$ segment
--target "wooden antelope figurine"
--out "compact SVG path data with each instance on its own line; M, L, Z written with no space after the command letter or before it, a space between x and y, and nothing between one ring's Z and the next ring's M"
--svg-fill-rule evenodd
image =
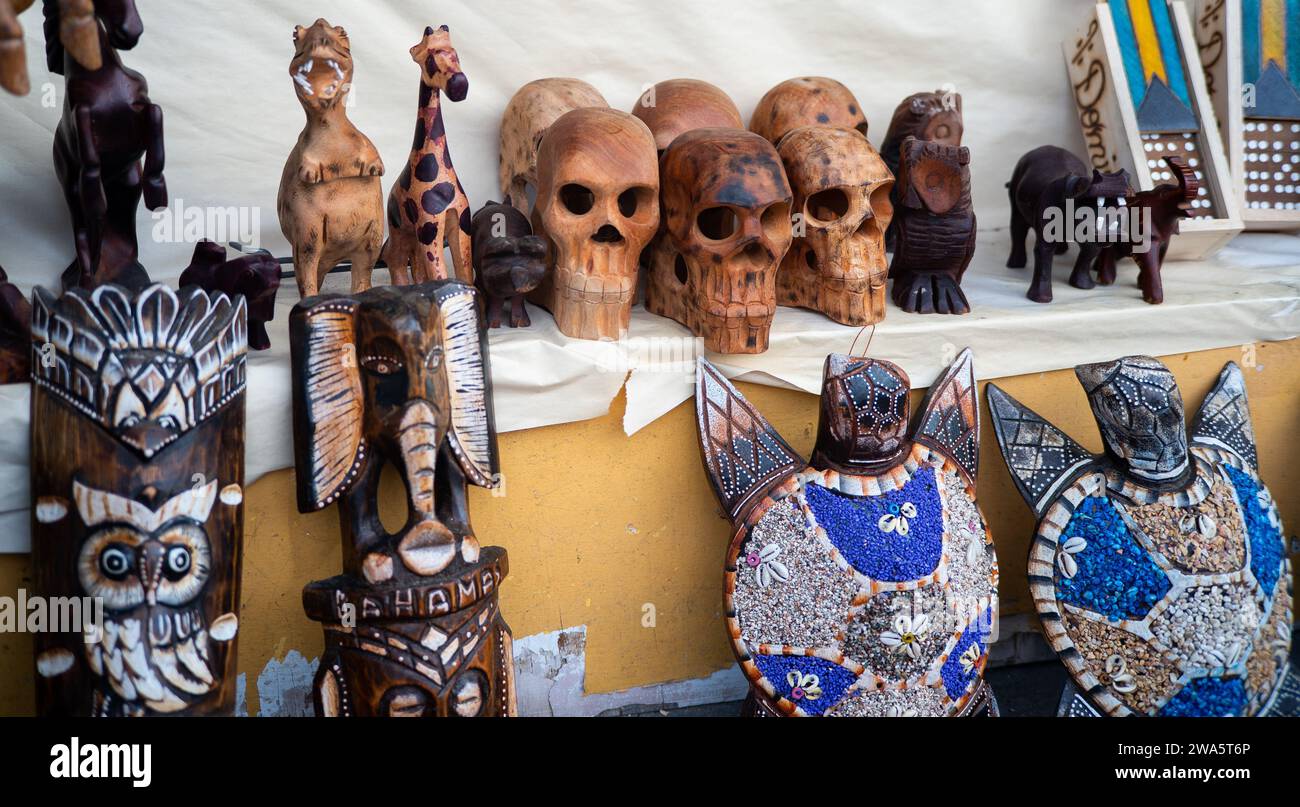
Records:
M462 71L457 53L451 43L448 26L437 28L426 27L423 39L410 49L411 57L421 68L419 107L412 150L407 164L390 192L387 211L390 232L381 254L396 285L420 282L451 277L444 266L443 247L448 245L452 252L456 279L473 282L471 254L471 206L454 170L447 145L441 108L441 94L444 90L451 101L458 102L467 97L468 79Z

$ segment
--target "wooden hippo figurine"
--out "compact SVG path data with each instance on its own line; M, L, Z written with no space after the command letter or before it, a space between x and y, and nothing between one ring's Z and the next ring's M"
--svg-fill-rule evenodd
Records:
M751 687L746 714L802 716L966 715L997 711L982 677L998 613L998 568L991 534L975 500L979 444L979 410L970 350L964 350L928 391L915 429L910 424L910 383L904 370L887 361L833 354L826 360L816 443L810 461L801 457L715 367L701 357L697 376L696 411L705 471L733 529L725 557L725 619L733 650Z
M227 260L225 248L215 242L205 239L196 244L190 265L182 272L178 284L180 288L195 285L212 294L223 293L233 299L238 295L245 298L247 309L248 347L255 350L266 350L272 346L265 325L274 318L276 294L280 284L279 262L268 252L261 251Z
M396 284L454 278L473 283L470 236L471 230L471 210L469 201L459 181L448 150L441 107L441 94L444 90L450 100L457 103L466 97L469 85L451 41L448 26L426 27L423 39L409 50L412 58L420 67L419 105L412 150L404 170L390 191L387 210L390 233L381 253ZM444 245L451 249L455 275L448 273L443 255Z
M325 275L340 261L350 259L353 294L370 287L372 271L383 242L383 207L380 180L385 168L373 143L349 121L345 107L354 72L349 41L345 30L319 18L309 29L298 25L294 33L295 52L289 70L297 96L306 114L306 123L285 165L277 199L278 216L283 233L292 246L296 280L302 298L316 295Z
M546 271L546 245L544 239L533 234L528 218L513 206L508 196L505 203L490 202L478 211L472 219L472 262L476 285L483 292L487 308L488 328L499 328L503 310L509 308L509 326L514 327L528 327L531 323L525 307L524 295L538 287Z
M1158 304L1163 301L1161 270L1172 239L1179 231L1179 221L1190 216L1190 203L1199 197L1200 183L1193 170L1181 157L1166 156L1165 161L1178 180L1177 185L1163 184L1151 190L1138 192L1128 199L1129 216L1143 222L1147 221L1148 210L1151 230L1142 241L1125 240L1106 246L1098 257L1096 264L1098 282L1107 285L1114 282L1116 275L1116 262L1123 257L1131 257L1139 266L1138 284L1147 303Z
M1076 208L1086 208L1096 213L1095 240L1079 243L1080 251L1069 280L1070 285L1082 289L1091 289L1095 285L1089 273L1111 228L1107 226L1107 213L1125 204L1130 191L1128 173L1123 170L1107 173L1089 169L1081 159L1063 148L1048 145L1033 149L1019 160L1008 185L1011 208L1011 253L1007 262L1008 268L1023 268L1028 264L1025 243L1030 229L1036 234L1034 275L1026 297L1036 302L1045 303L1052 301L1052 266L1055 255L1064 253L1068 248L1068 238L1062 237L1054 241L1046 235L1053 215L1072 233L1075 222L1072 211L1067 211L1068 201Z

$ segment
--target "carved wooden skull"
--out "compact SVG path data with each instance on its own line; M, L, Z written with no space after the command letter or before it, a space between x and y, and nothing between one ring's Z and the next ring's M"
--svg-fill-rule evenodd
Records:
M588 83L575 78L544 78L527 83L519 89L507 104L500 126L499 177L501 192L508 202L527 216L530 212L537 185L537 152L543 136L552 123L565 113L578 108L609 106L602 95Z
M552 271L530 299L552 311L559 329L568 336L589 339L616 339L626 332L637 281L638 258L655 233L659 223L659 177L654 140L645 123L626 113L606 108L584 108L565 113L548 130L538 153L538 198L533 212L534 230L548 240L548 264Z
M867 136L868 123L855 96L845 85L833 79L822 77L801 77L787 80L770 89L758 103L751 117L749 129L776 144L790 131L805 126L822 125L855 130Z
M736 128L704 128L678 136L665 152L660 165L663 230L654 246L646 292L646 309L680 321L705 340L707 349L722 353L759 353L765 351L776 306L775 287L777 269L793 238L790 217L792 194L779 156L771 144L758 135Z
M777 146L793 190L795 214L801 217L795 229L795 241L782 264L777 280L777 296L779 304L816 309L838 323L858 326L875 323L884 318L887 269L884 235L894 213L889 197L895 179L865 136L855 130L811 125L791 131Z
M655 138L657 150L661 156L676 137L694 129L718 127L744 128L740 114L733 100L721 89L707 82L691 79L675 79L661 82L639 97L631 113L646 123Z

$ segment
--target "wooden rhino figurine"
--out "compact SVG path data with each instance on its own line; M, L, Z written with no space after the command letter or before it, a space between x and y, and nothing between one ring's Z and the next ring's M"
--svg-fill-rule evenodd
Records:
M996 710L982 676L997 616L997 562L989 530L974 499L979 440L978 405L970 350L965 350L929 390L916 429L909 428L909 379L902 369L886 361L835 354L826 359L817 438L811 461L803 460L707 359L699 362L695 402L706 474L734 530L725 558L726 621L732 648L751 686L747 714L805 716L964 715Z

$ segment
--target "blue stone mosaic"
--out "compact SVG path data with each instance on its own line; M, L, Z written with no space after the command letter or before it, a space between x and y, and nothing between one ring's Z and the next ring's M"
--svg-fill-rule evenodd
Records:
M778 694L794 702L806 712L812 715L819 715L841 700L857 678L851 671L839 665L817 657L754 654L752 658L762 674L773 686ZM822 693L815 697L793 693L788 678L790 671L797 671L805 676L816 675Z
M1063 545L1072 537L1081 537L1088 543L1085 549L1072 555L1078 570L1072 579L1058 572L1056 587L1059 600L1099 613L1111 621L1143 618L1169 590L1171 585L1166 575L1133 537L1118 512L1107 498L1093 497L1084 498L1058 540Z
M942 555L943 521L941 503L933 467L923 466L902 488L877 496L853 496L810 483L805 487L805 497L817 522L826 532L831 542L857 571L878 581L889 582L913 581L933 573L937 568ZM895 519L903 518L902 507L909 502L916 508L916 515L907 519L907 535L900 535L897 529L886 531L880 527L881 516L892 515Z
M1157 713L1161 717L1214 717L1237 716L1243 712L1247 704L1247 695L1243 680L1239 678L1227 679L1205 677L1192 680Z
M969 625L957 641L940 671L945 690L951 699L956 700L964 694L977 676L977 668L973 666L969 672L964 667L961 661L962 655L973 645L977 645L980 655L986 653L987 629L991 627L992 616L991 609L986 609L982 616Z
M1223 465L1237 493L1246 527L1251 553L1250 568L1266 596L1271 596L1281 572L1284 546L1282 533L1270 522L1268 513L1257 498L1262 486L1248 474L1229 465Z

